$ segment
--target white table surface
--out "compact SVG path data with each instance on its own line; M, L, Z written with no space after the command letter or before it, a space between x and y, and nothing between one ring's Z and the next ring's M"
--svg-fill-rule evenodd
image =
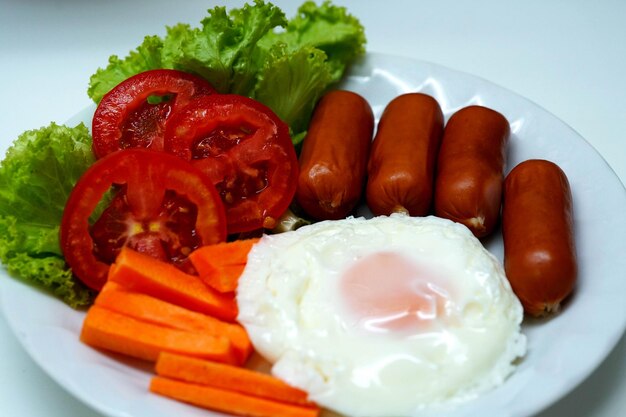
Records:
M344 5L365 24L369 50L419 58L483 77L530 99L562 119L590 142L608 162L623 183L626 178L626 1L508 1L486 0L464 1L337 1ZM145 34L164 34L164 26L186 21L195 26L213 4L240 5L241 1L89 0L0 0L0 77L3 97L0 101L0 152L23 131L47 125L51 120L61 123L91 103L85 92L89 76L114 53L123 56L140 43ZM0 315L0 417L102 417L70 396L32 362ZM626 414L626 341L623 336L615 349L592 375L567 396L543 412L539 417L614 417ZM291 17L300 1L275 1ZM622 207L619 215L626 214Z

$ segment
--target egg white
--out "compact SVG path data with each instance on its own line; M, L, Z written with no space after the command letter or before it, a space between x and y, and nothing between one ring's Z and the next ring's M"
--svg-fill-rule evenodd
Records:
M314 402L337 412L354 417L416 416L425 408L453 404L467 400L502 383L513 372L515 359L524 355L526 347L525 338L519 329L524 314L521 305L513 293L500 264L463 225L435 217L418 218L392 214L367 220L362 218L322 222L301 228L294 232L265 236L252 248L237 291L240 323L247 329L256 351L273 364L272 373L292 385L307 391ZM354 312L341 286L342 278L353 265L380 252L395 254L440 278L435 283L445 304L428 326L399 331L377 328ZM380 276L380 291L384 290L386 276Z

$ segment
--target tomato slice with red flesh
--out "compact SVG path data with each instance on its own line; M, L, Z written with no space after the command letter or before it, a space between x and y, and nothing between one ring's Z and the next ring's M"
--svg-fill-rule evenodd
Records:
M131 77L119 84L103 97L96 110L92 121L93 151L98 159L117 150L131 148L149 148L155 150L163 150L163 136L165 123L173 111L186 105L192 98L217 92L210 83L198 76L180 71L167 69L159 69L143 72Z
M80 178L70 195L63 213L60 235L61 247L65 258L75 275L90 288L100 290L106 281L109 267L123 246L127 246L151 256L177 264L182 264L190 252L199 246L218 243L226 240L226 220L224 208L219 195L209 178L189 163L173 155L142 149L129 149L115 152L95 162ZM89 219L103 197L111 189L114 193L113 198L96 221L91 225Z
M269 108L254 100L239 95L210 95L196 98L172 116L167 123L164 140L164 150L191 162L210 177L220 194L225 206L229 233L238 233L274 227L278 218L288 207L294 197L299 167L296 154L289 135L288 126L277 117Z

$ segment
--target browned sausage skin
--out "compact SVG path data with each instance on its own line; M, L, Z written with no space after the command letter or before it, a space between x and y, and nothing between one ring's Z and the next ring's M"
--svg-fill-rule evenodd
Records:
M504 189L503 219L504 259L506 274L513 289L529 315L541 316L558 310L560 304L573 290L577 276L577 263L574 236L571 190L566 175L556 164L543 160L528 160L517 165L506 177Z
M379 122L378 129L372 147L368 164L368 178L366 190L367 205L375 215L388 215L394 212L401 212L416 216L426 215L430 210L432 202L435 164L443 131L443 114L439 105L435 99L427 95L419 93L409 93L398 96L387 105Z
M360 200L364 185L366 172L366 166L370 148L374 126L374 116L371 108L365 99L356 93L340 90L328 92L316 106L299 158L300 166L296 196L297 201L307 214L319 220L341 219L347 216Z
M500 213L502 189L506 159L506 149L510 132L509 123L503 115L486 107L476 106L469 106L458 111L450 118L446 126L439 154L435 187L435 214L440 217L447 218L465 225L478 237L483 237L491 233L498 222Z

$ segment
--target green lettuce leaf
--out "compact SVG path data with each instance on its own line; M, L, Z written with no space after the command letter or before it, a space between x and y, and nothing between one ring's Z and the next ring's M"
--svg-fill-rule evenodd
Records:
M202 20L200 28L192 29L187 25L178 25L169 29L164 42L163 61L174 68L195 73L209 80L219 92L247 95L254 88L257 69L254 60L256 45L263 36L278 26L285 26L287 22L283 12L274 5L258 0L254 6L246 5L239 9L232 9L228 14L223 6L209 10L209 16Z
M4 159L0 164L0 259L10 273L24 280L46 288L74 307L90 304L93 296L92 292L72 278L71 271L66 267L59 244L59 229L66 200L78 179L94 161L91 149L91 139L87 127L81 124L73 128L52 124L47 127L22 133L8 150Z
M356 18L348 14L346 8L333 5L328 1L319 6L310 1L304 3L298 10L297 16L290 20L285 30L281 32L270 32L263 38L258 46L259 50L264 50L265 54L260 61L265 62L257 76L258 81L255 90L251 96L267 105L290 126L292 141L297 147L305 137L308 125L316 103L325 92L341 79L348 65L365 52L365 37L363 27Z
M310 117L318 98L322 95L327 87L332 81L331 69L327 64L326 54L321 50L311 47L306 47L290 52L282 43L273 48L267 59L265 69L259 76L259 80L254 94L256 99L267 105L286 123L290 126L292 133L292 140L295 145L299 144L305 135L299 134L307 129ZM281 94L276 94L277 90Z
M343 75L346 67L359 56L365 53L366 39L364 29L357 18L349 14L346 8L333 5L330 1L324 2L321 6L317 6L314 1L307 1L299 7L297 15L289 21L285 31L268 33L262 41L262 46L270 46L280 42L285 43L290 51L294 51L308 47L313 47L325 52L333 81L339 81Z
M114 55L110 57L108 67L99 70L91 76L88 94L96 103L110 90L128 77L147 70L161 68L171 68L194 73L207 79L220 93L233 93L247 95L254 87L257 68L253 62L257 43L265 35L276 27L286 25L287 21L283 13L278 7L260 0L255 0L253 7L247 4L239 9L233 9L227 12L225 7L216 7L208 11L209 15L202 20L200 28L193 28L187 24L180 24L167 28L167 35L162 39L157 36L148 36L140 46L122 60Z
M94 102L99 103L103 96L107 93L114 87L129 77L145 71L149 69L166 68L161 61L161 51L163 47L163 41L157 36L146 36L142 44L135 50L130 52L126 58L122 59L115 55L110 56L108 66L104 69L98 69L96 73L91 76L88 91L88 95Z
M205 78L221 93L234 93L257 99L272 109L290 126L293 142L297 143L304 137L314 106L324 92L342 77L348 65L365 50L364 26L343 7L335 6L328 0L319 6L310 0L301 5L295 18L288 21L281 9L262 0L255 0L253 4L228 11L223 7L212 8L197 29L187 24L179 24L168 28L164 39L154 36L145 38L144 42L124 59L112 56L106 69L99 69L91 78L88 93L98 103L103 95L127 77L143 71L159 68L172 68L194 73Z

